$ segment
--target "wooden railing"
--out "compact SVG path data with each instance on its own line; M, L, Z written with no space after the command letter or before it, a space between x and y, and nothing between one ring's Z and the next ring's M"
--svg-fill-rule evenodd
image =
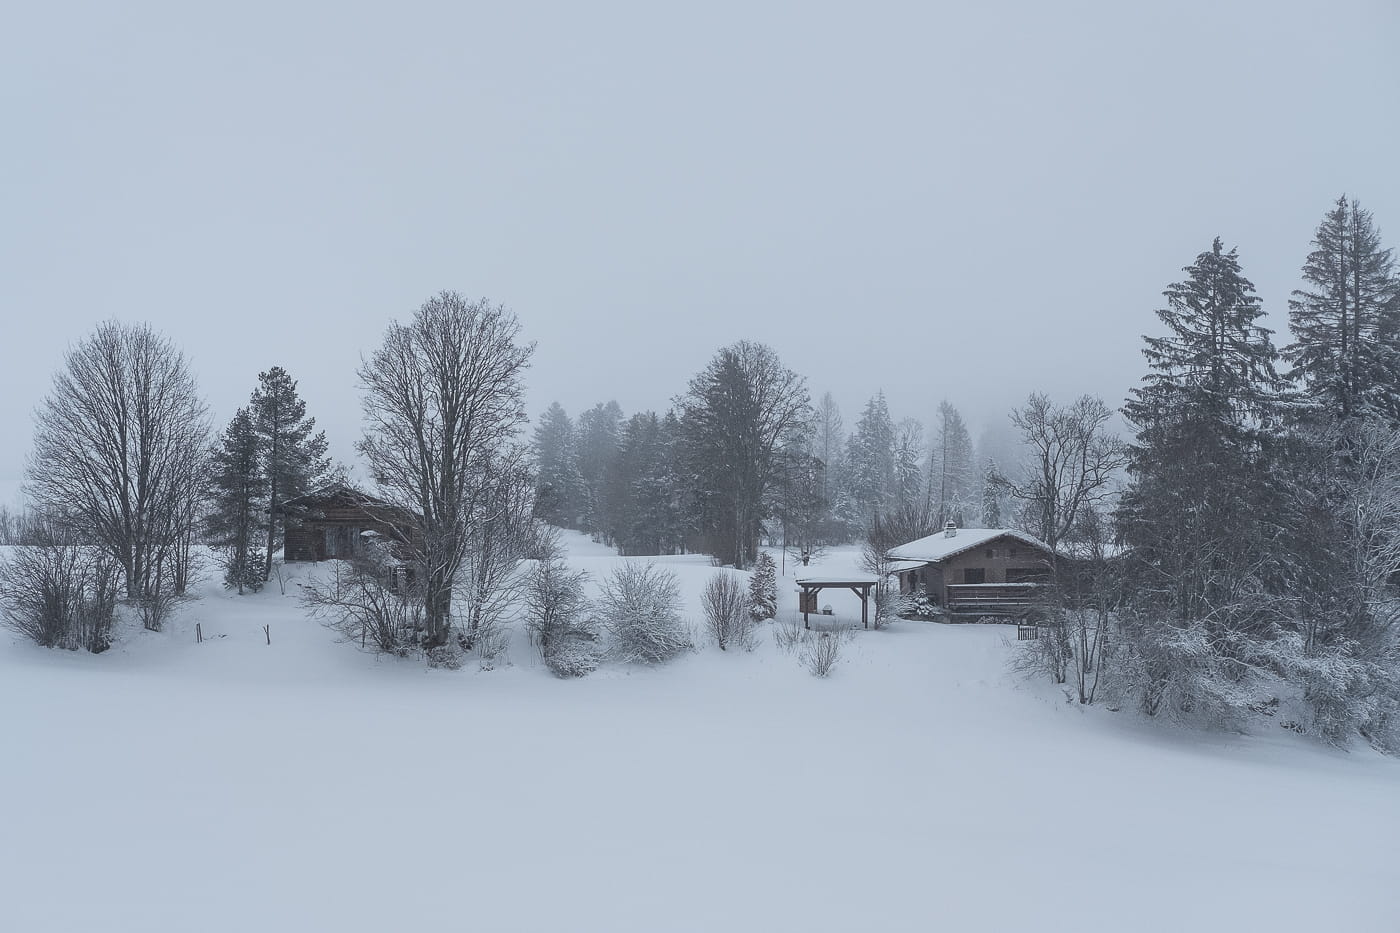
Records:
M947 611L954 613L1013 614L1032 608L1040 595L1041 585L1027 583L1023 584L951 584L947 586Z

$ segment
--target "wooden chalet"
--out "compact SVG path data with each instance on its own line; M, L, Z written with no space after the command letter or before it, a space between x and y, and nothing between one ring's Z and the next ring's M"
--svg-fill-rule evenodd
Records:
M335 483L283 503L278 507L285 520L285 561L310 562L334 559L351 559L363 555L369 541L376 538L399 548L406 547L415 539L419 522L416 514L369 495L345 484Z
M1056 561L1049 547L1033 537L1010 529L959 528L951 520L942 532L891 549L887 555L896 562L901 594L923 597L950 614L979 615L1019 615L1032 608L1044 584L1050 581Z

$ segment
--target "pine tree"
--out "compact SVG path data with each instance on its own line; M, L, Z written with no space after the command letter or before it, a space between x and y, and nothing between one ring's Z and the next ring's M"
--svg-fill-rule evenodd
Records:
M776 565L771 555L766 551L760 551L756 559L750 582L749 592L750 616L756 623L776 617L777 612L777 600Z
M219 550L226 587L236 587L241 596L246 586L256 592L263 584L263 552L258 543L258 532L261 528L261 511L266 505L268 486L263 469L264 464L263 445L250 411L243 407L232 419L211 452L211 500L207 522L211 544Z
M280 366L258 374L259 384L252 395L250 407L256 431L262 443L262 471L268 486L268 509L265 521L265 550L262 577L265 582L270 577L273 557L284 529L278 510L280 504L309 492L321 483L330 469L325 432L315 432L315 420L306 416L305 402L298 395L297 382Z
M533 453L536 469L536 509L538 517L551 524L567 528L578 528L583 496L583 480L579 469L578 452L573 422L562 406L556 401L542 414L534 432Z
M1400 419L1400 284L1391 250L1383 248L1370 213L1343 195L1320 223L1302 272L1308 287L1294 291L1289 306L1294 343L1285 349L1285 357L1293 363L1292 377L1303 381L1315 405L1328 414L1329 420L1342 421L1359 416L1378 415L1394 422Z

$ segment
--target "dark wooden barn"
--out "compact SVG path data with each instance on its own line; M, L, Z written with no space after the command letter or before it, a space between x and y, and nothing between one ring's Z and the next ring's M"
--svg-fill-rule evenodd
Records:
M285 560L304 562L354 558L363 555L369 541L376 538L402 550L415 540L418 515L339 482L285 502L278 508L285 520Z

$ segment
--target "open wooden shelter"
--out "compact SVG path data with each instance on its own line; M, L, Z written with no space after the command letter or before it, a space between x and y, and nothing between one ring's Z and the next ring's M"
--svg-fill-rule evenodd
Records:
M876 576L861 574L849 574L844 576L830 577L803 577L795 581L800 588L799 599L805 627L810 628L810 614L817 611L817 594L825 589L849 589L861 599L862 623L864 628L869 628L868 607L870 591L878 582Z

